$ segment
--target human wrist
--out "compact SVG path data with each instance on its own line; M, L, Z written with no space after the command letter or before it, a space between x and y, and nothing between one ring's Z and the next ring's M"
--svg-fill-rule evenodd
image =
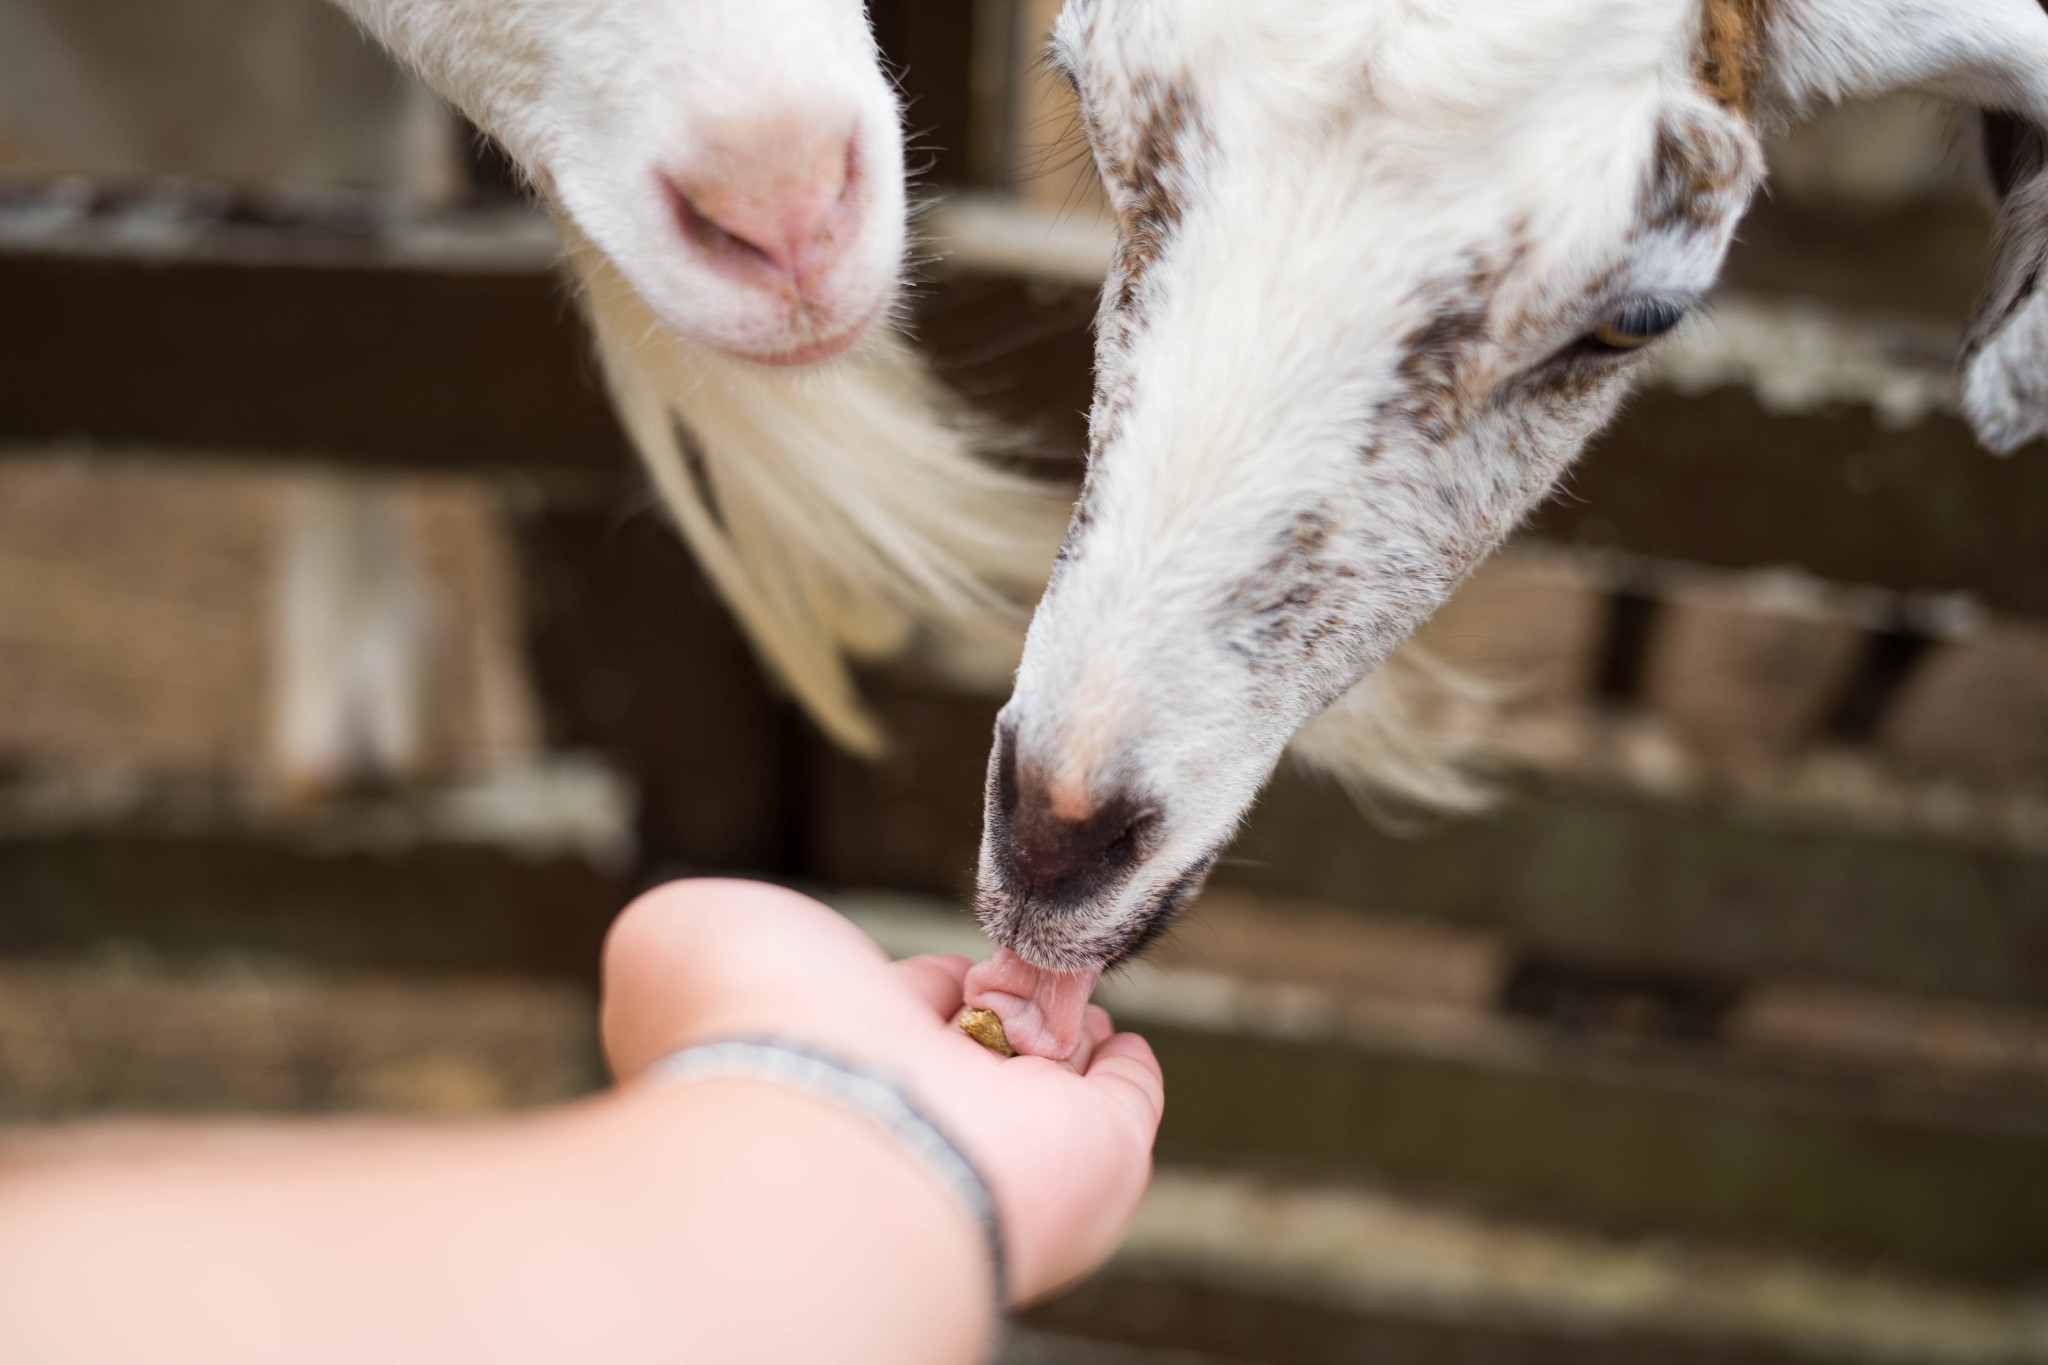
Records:
M978 1166L948 1128L898 1078L883 1068L855 1062L816 1045L778 1037L733 1037L686 1046L658 1060L644 1075L652 1083L677 1085L710 1079L733 1077L763 1081L804 1094L863 1119L895 1141L948 1190L978 1228L990 1274L993 1301L1000 1305L1008 1298L1007 1254L994 1192Z
M982 1236L970 1212L915 1153L863 1115L809 1094L759 1078L723 1076L678 1085L644 1080L624 1088L615 1104L636 1148L660 1169L658 1194L679 1228L716 1231L727 1250L695 1277L707 1300L692 1311L744 1316L746 1302L808 1300L813 1321L831 1326L819 1344L825 1358L850 1361L848 1340L873 1341L878 1361L973 1360L993 1329L994 1310Z

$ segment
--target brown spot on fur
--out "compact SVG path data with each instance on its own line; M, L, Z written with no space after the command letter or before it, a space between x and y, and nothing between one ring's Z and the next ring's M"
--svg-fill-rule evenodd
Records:
M1678 117L1665 120L1658 128L1650 169L1642 194L1640 226L1653 231L1684 230L1709 231L1718 227L1731 208L1746 166L1739 147L1726 129L1711 128L1701 119Z
M1380 416L1393 426L1435 446L1447 443L1463 425L1470 364L1489 337L1491 299L1500 282L1528 249L1521 235L1526 225L1517 224L1498 261L1474 261L1464 279L1430 285L1421 292L1432 308L1429 318L1402 339L1395 374L1396 394L1380 407Z
M1486 337L1488 315L1483 299L1447 305L1402 340L1402 358L1395 373L1400 393L1383 411L1429 444L1446 444L1460 426L1461 381L1470 357Z
M1089 127L1102 173L1116 191L1120 236L1113 272L1114 288L1097 317L1097 378L1087 449L1089 466L1118 441L1133 400L1131 374L1119 361L1145 330L1143 281L1182 221L1185 167L1202 132L1193 99L1183 82L1150 75L1139 77L1130 94L1136 113L1111 137L1089 116ZM1085 488L1082 508L1060 553L1062 563L1077 553L1079 533L1086 525Z
M1336 526L1326 513L1313 509L1299 514L1281 537L1272 558L1233 592L1229 605L1244 627L1243 634L1231 640L1232 648L1259 674L1287 675L1298 659L1312 658L1328 644L1344 639L1351 586L1358 575L1334 543Z
M1088 463L1091 468L1102 452L1117 443L1133 401L1130 377L1105 373L1098 376L1086 451Z
M1698 44L1694 53L1694 70L1702 89L1722 106L1747 115L1764 62L1766 36L1775 0L1703 0Z
M1188 135L1194 125L1193 102L1184 85L1148 79L1135 91L1139 110L1127 146L1105 160L1105 174L1119 189L1119 281L1115 307L1126 313L1134 303L1145 272L1162 252L1185 211L1179 195Z
M1065 564L1077 555L1079 544L1092 524L1094 516L1091 501L1092 488L1090 479L1085 476L1055 560L1056 567Z

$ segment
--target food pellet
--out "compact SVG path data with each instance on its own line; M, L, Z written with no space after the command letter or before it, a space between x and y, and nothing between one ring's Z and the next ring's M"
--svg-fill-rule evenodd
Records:
M957 1027L984 1047L1004 1057L1014 1057L1018 1054L1008 1040L1001 1018L994 1011L984 1008L970 1007L963 1010L956 1020Z

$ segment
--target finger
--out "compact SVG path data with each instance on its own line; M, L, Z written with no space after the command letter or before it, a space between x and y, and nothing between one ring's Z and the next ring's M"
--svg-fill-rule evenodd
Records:
M1114 1027L1106 1010L1090 1004L1083 1013L1081 1033L1075 1051L1063 1064L1078 1075L1086 1076L1098 1045L1114 1034Z
M1114 1034L1115 1030L1111 1015L1100 1005L1090 1005L1084 1013L1084 1031L1087 1037L1095 1043L1099 1044Z
M1164 1107L1164 1083L1162 1070L1148 1042L1135 1033L1119 1033L1111 1036L1096 1047L1085 1078L1140 1124L1148 1137L1156 1132Z
M928 953L902 959L895 965L906 966L914 963L927 964L943 972L958 985L963 982L973 963L969 957L960 954Z
M962 1007L962 981L971 963L967 957L955 955L930 954L910 958L894 963L891 969L898 982L928 1006L934 1014L950 1020Z
M1098 1039L1084 1028L1079 1037L1075 1050L1061 1065L1079 1076L1085 1076L1092 1061Z

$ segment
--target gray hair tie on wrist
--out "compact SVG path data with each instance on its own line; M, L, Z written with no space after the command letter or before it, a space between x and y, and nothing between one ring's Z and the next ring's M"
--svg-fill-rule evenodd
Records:
M832 1103L867 1118L899 1140L963 1201L985 1237L999 1313L1007 1302L1006 1261L1001 1224L990 1187L961 1147L892 1080L884 1075L796 1044L769 1039L733 1039L686 1047L655 1062L646 1072L647 1079L673 1083L715 1078L741 1078L768 1081Z

